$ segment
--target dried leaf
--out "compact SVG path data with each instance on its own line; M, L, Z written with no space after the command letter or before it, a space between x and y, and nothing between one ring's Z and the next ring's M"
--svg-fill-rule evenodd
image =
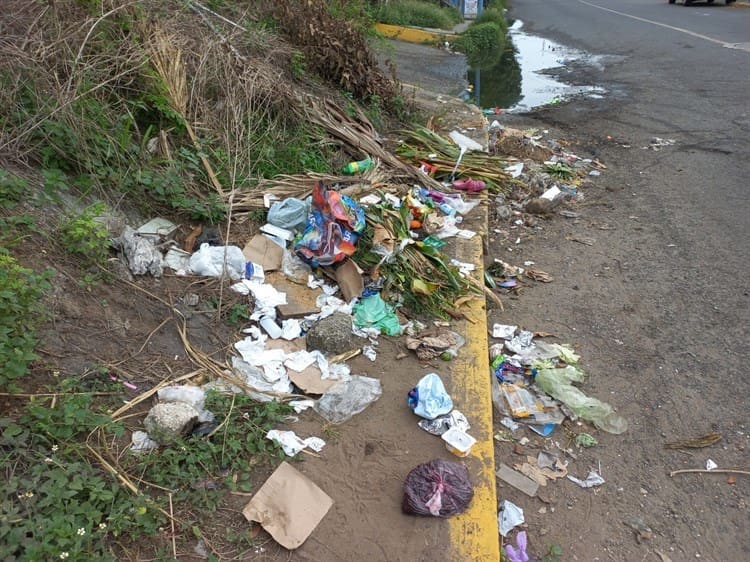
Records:
M721 435L717 432L713 432L702 436L670 442L665 444L665 448L671 449L694 448L700 448L707 447L721 440Z

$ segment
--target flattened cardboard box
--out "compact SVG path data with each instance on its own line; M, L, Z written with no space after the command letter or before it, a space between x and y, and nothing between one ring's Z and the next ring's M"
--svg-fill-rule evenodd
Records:
M267 480L243 510L243 514L248 520L258 522L279 544L288 549L295 549L302 545L326 514L333 504L333 500L313 482L286 462L283 462Z

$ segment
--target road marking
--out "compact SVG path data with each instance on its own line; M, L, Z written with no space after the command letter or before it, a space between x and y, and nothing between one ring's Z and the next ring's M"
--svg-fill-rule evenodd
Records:
M632 15L611 9L588 2L584 0L578 0L580 3L609 12L636 20L672 30L714 43L725 47L729 45L733 45L721 40L717 39L701 34L682 28L662 23Z

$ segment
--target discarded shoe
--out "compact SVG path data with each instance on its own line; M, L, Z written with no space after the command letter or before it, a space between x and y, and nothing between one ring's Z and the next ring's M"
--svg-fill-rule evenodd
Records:
M455 189L465 191L472 193L477 193L485 188L485 182L480 180L472 180L470 177L465 179L459 180L454 181L452 185Z

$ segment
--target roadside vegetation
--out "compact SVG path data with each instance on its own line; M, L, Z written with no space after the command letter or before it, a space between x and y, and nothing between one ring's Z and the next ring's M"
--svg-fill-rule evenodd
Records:
M162 455L135 457L128 450L132 415L112 415L129 398L116 375L122 366L101 364L62 374L55 367L55 355L40 355L41 330L54 331L53 296L70 283L106 311L108 286L116 277L109 243L117 218L167 216L178 222L224 227L230 219L254 220L253 208L234 204L257 195L260 183L279 174L331 172L355 156L321 124L334 121L310 118L320 95L334 98L345 115L368 117L375 126L412 119L414 112L394 78L382 72L366 41L371 19L366 2L287 0L272 3L211 1L205 9L190 1L60 0L50 4L8 0L0 17L3 40L0 44L0 392L5 403L0 422L0 465L6 484L0 497L0 560L126 560L138 543L156 559L173 558L174 533L202 543L211 559L244 555L255 545L246 528L229 529L214 521L232 492L243 493L255 488L254 469L278 463L279 449L264 438L267 430L289 411L284 405L256 403L242 397L210 396L208 406L223 424L210 438L188 438ZM236 328L247 318L247 306L228 303L217 319Z
M502 0L495 0L486 5L482 12L470 26L452 43L455 49L467 55L467 61L473 68L489 68L496 65L502 57L508 43L507 36L508 25Z
M449 30L456 24L461 22L463 18L458 10L451 6L446 6L444 2L419 0L398 0L381 3L374 9L374 16L376 20L382 23L394 25L415 26Z

